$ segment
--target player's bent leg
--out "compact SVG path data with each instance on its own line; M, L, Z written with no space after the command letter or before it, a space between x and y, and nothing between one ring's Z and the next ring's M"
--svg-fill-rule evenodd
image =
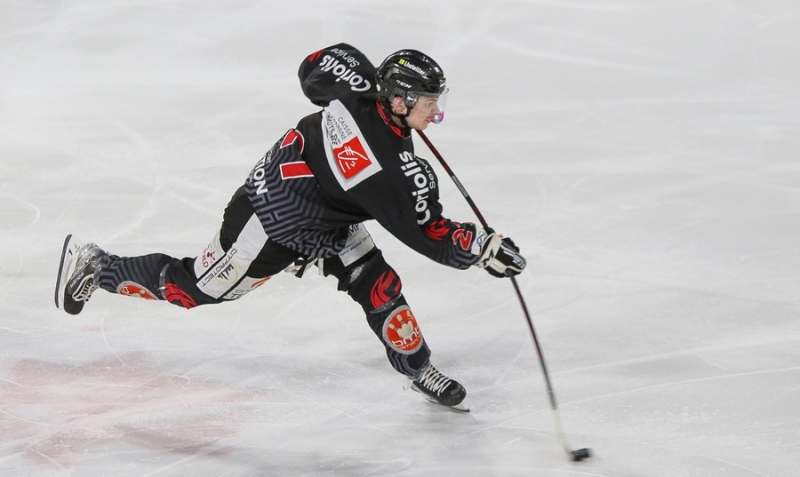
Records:
M430 352L414 315L402 294L402 283L396 272L384 259L379 249L374 248L358 260L335 274L339 280L339 289L347 293L364 308L369 326L385 346L387 356L393 368L409 378L411 388L420 393L429 401L463 411L468 411L465 401L466 391L460 383L442 374L430 364Z

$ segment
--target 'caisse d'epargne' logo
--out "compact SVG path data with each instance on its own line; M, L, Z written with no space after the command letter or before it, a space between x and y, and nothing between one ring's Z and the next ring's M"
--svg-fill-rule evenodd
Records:
M350 179L372 164L372 163L358 137L355 136L340 147L333 149L333 153L340 171L345 179Z
M423 341L422 335L415 318L408 306L401 306L395 310L392 314L385 322L383 328L383 335L384 339L393 349L402 354L412 354L419 348Z

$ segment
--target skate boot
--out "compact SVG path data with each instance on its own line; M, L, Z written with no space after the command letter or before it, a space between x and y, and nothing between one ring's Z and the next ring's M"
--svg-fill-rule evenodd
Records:
M469 412L469 408L466 404L466 390L461 384L442 374L434 367L429 363L420 373L418 378L410 381L410 388L420 393L428 400L434 403L443 405L462 412Z
M75 315L80 313L93 292L98 288L94 281L94 274L98 259L107 254L94 243L83 244L72 236L68 235L65 240L57 280L55 292L55 305L70 314Z

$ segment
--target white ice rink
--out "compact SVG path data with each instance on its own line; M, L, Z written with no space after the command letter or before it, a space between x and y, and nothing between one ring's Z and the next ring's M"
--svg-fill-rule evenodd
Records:
M147 476L706 477L792 477L800 465L800 2L785 0L532 0L288 1L0 0L0 476L143 477ZM334 278L280 276L239 302L187 311L174 306L97 292L82 314L72 317L54 308L53 287L64 235L72 233L123 256L162 252L181 257L197 255L215 233L228 198L275 139L316 108L301 93L295 71L305 55L341 40L361 48L374 62L405 46L426 51L443 66L451 88L446 122L427 131L493 227L514 239L530 261L519 280L547 358L570 445L593 448L595 458L572 464L560 449L536 353L512 285L478 270L449 270L403 247L374 222L366 224L397 271L439 368L467 386L472 413L458 414L423 401L390 366L357 305L337 289ZM437 164L446 216L463 221L475 219L459 192ZM417 153L436 161L420 140Z

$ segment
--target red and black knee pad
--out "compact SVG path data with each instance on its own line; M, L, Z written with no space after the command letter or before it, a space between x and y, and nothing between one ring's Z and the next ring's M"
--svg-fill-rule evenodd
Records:
M339 275L340 284L339 289L346 292L364 308L369 326L383 343L392 366L398 371L409 376L414 376L428 363L430 351L423 337L416 319L402 294L402 283L397 273L383 258L381 252L378 251L362 264L351 268L348 272Z
M344 291L360 304L366 313L387 308L402 295L402 283L397 273L384 259L380 250L376 249L361 260L349 266L332 272L337 276L339 283L338 289Z
M214 298L202 292L196 285L197 279L193 267L193 259L173 259L161 270L159 282L160 282L159 290L165 300L172 304L188 309L193 308L199 305L221 303L221 299Z

